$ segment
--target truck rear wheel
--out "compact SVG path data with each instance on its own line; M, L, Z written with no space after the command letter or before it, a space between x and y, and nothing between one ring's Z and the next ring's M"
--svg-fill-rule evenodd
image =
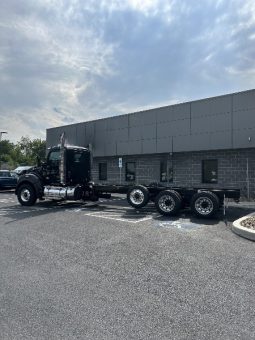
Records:
M219 207L220 204L219 199L215 194L209 191L203 191L205 192L200 192L193 195L190 206L191 206L191 210L198 216L201 217L208 218L212 216L218 211Z
M31 184L27 183L24 183L18 188L17 193L18 200L21 205L26 206L32 206L36 202L37 196L36 198L36 193L34 188Z
M160 214L168 216L174 215L178 212L181 207L182 199L179 193L173 190L165 190L161 192L156 196L155 200L155 204L156 208Z
M139 209L143 207L148 203L149 199L149 192L147 188L141 185L138 185L133 187L128 191L127 196L127 200L129 204L133 207L137 209Z

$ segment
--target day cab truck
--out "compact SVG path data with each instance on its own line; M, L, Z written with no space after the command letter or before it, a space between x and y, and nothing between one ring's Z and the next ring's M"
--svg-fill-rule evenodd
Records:
M60 146L50 147L47 157L46 162L34 167L19 177L15 192L17 196L19 203L24 206L31 206L35 204L37 200L52 199L83 201L96 201L100 198L110 198L112 193L119 193L126 194L128 203L136 209L140 209L147 205L150 201L154 202L156 208L160 214L169 216L177 214L180 209L185 208L190 208L197 216L204 217L210 217L216 213L223 205L225 197L238 201L240 197L240 189L198 188L176 187L167 187L155 184L147 185L111 185L95 184L91 179L91 153L89 149L77 146L69 146L61 142Z

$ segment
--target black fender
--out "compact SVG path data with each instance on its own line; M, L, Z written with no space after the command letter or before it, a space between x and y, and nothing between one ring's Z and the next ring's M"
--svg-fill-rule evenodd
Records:
M31 184L34 188L37 196L39 198L43 196L43 190L44 188L42 183L40 179L36 174L32 173L28 173L28 174L21 175L18 180L18 182L15 190L15 194L17 195L18 189L22 184L27 183Z

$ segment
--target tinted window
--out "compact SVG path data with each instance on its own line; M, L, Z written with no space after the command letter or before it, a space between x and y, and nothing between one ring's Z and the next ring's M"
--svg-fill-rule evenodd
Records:
M171 165L165 160L160 162L160 182L172 182L173 180L173 176L172 163Z
M127 162L126 165L126 181L135 181L135 162Z
M74 163L80 163L82 160L82 153L74 153Z
M167 162L165 161L161 161L160 164L160 182L167 182Z
M0 171L0 176L3 177L10 177L10 173L6 171L2 171L1 173Z
M202 182L205 183L217 183L218 179L218 161L216 160L203 160L202 163Z
M107 180L107 163L99 163L99 180Z
M60 160L60 151L52 151L49 156L49 160L52 161L56 161Z

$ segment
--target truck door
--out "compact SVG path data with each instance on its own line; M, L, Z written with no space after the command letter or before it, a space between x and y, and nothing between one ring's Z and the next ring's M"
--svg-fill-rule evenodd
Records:
M46 178L46 184L59 184L60 182L59 166L60 160L60 150L58 149L54 149L50 151L47 158L47 162L46 173L47 173Z

